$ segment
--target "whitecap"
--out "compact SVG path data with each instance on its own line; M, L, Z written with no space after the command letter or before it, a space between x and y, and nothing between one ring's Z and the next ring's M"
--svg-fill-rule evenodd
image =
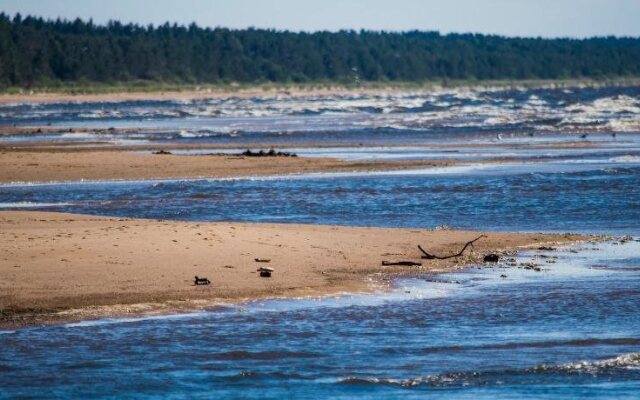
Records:
M200 137L203 135L199 135L192 132L189 132L185 130L181 130L178 135L179 136L185 138L195 138Z
M635 352L620 355L616 357L595 361L582 361L558 365L542 365L534 368L531 370L535 372L544 371L578 372L597 373L609 369L640 369L640 353Z
M488 370L450 372L406 379L398 378L364 377L355 376L339 379L339 383L352 384L366 384L411 387L425 385L435 387L470 386L493 384L502 384L513 377L517 378L523 374L557 373L564 374L577 374L584 373L595 374L614 369L630 369L635 370L640 369L640 353L627 353L613 358L596 361L583 361L561 365L545 364L526 369Z
M640 163L640 156L636 155L626 155L624 156L614 157L609 160L610 162L619 163Z
M74 203L63 202L53 203L46 203L32 202L25 201L21 202L4 202L0 203L0 208L32 208L51 207L55 207L70 206Z
M172 320L190 318L204 314L201 312L191 312L189 313L181 313L161 315L151 315L135 317L109 318L91 320L87 320L76 322L63 324L62 327L67 328L89 327L109 325L115 324L130 323L153 320Z

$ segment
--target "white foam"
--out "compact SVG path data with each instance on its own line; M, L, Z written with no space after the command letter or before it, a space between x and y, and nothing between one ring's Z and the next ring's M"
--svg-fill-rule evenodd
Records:
M47 207L68 206L73 205L73 203L64 202L54 203L49 203L27 202L4 202L0 204L0 208L34 208Z
M181 130L178 135L181 137L186 138L195 138L204 136L205 135L195 134L195 133L184 130Z
M65 139L72 139L95 140L101 138L101 137L93 133L87 132L75 132L73 133L65 133L59 136L60 138Z
M203 314L203 312L192 312L186 313L160 315L154 315L135 317L111 318L88 320L63 324L62 326L66 328L74 328L89 327L109 325L117 324L130 323L152 320L170 320L191 318Z
M442 282L428 282L423 279L398 279L389 290L381 290L370 293L356 294L345 293L329 296L305 297L254 301L236 306L239 312L278 312L314 308L339 308L355 306L368 307L373 307L385 304L420 299L432 299L452 296L455 292L463 289L454 283Z
M640 156L634 155L624 155L626 156L622 156L611 158L610 161L616 163L640 163Z
M581 372L596 373L604 369L621 368L621 369L640 370L640 353L626 353L613 358L595 361L582 361L560 365L545 365L535 368L535 370L559 370L567 372Z

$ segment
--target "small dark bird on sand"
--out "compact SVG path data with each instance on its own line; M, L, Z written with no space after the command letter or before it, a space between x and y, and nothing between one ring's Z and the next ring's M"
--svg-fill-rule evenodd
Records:
M208 285L211 283L210 280L205 277L200 278L197 276L195 276L194 284L197 285Z

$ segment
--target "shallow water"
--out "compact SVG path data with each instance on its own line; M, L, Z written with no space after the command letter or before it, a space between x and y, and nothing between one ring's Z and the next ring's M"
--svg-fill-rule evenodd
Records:
M314 299L270 300L235 306L219 306L209 312L173 316L99 320L56 326L0 332L0 398L30 397L321 398L373 397L504 398L638 398L640 381L640 242L626 240L580 245L551 252L532 251L519 254L517 262L536 262L541 272L506 265L398 280L390 292ZM432 228L441 225L462 228L514 231L550 231L640 235L640 91L636 88L470 91L380 96L335 96L269 99L259 98L178 102L142 102L0 106L0 118L6 123L80 129L76 132L2 136L0 143L44 141L87 143L95 140L128 144L169 143L230 144L240 149L244 143L268 142L307 157L332 156L349 160L447 158L461 159L467 164L410 171L336 173L233 179L50 183L17 183L0 185L0 209L55 210L90 214L204 221L231 220ZM544 144L575 141L583 131L593 145L576 148L547 148ZM88 127L132 127L128 133L92 133ZM324 149L295 146L308 141L349 145ZM478 163L494 157L513 158L511 162L496 164Z
M545 264L538 251L523 254L519 261L540 261L546 270L539 272L505 266L399 281L392 292L382 295L348 296L324 299L264 301L183 316L145 319L111 320L23 330L0 335L0 396L7 397L36 394L40 397L221 397L263 398L421 397L429 394L442 398L582 397L634 398L640 388L640 277L637 271L640 242L614 243L580 246L578 254L565 250L543 254L558 257L555 264Z
M623 161L627 159L640 161L640 134L627 133L620 137L602 134L593 134L584 139L575 147L559 147L577 138L566 135L546 135L543 142L537 143L528 138L493 140L479 139L470 147L468 143L456 142L454 138L448 145L427 145L359 146L303 147L278 147L279 151L296 154L297 156L311 158L327 157L350 161L373 160L395 161L402 160L454 160L458 162L499 159L503 160L554 161L590 160L609 161ZM215 154L238 155L247 149L239 148L223 148L171 149L171 154L201 156ZM265 151L264 147L248 146L251 151ZM155 151L148 150L138 152L150 154Z
M529 163L467 166L381 173L311 174L295 176L245 179L99 182L91 183L33 185L0 185L0 209L39 209L114 216L211 221L222 220L432 228L443 224L457 228L521 231L545 231L640 234L640 163L592 162Z

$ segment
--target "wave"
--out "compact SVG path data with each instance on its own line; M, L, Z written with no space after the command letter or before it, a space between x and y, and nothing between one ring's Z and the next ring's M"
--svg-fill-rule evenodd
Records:
M529 371L533 372L558 372L575 373L573 372L596 374L606 372L612 369L617 369L640 370L640 353L635 352L620 355L616 357L597 361L582 361L560 365L547 365L545 364L535 367Z
M269 373L246 370L238 373L226 376L221 379L231 382L238 382L248 380L308 380L312 378L296 373L268 372ZM203 369L209 369L206 365ZM218 370L217 366L213 369Z
M106 318L91 320L84 320L76 322L72 322L63 324L62 327L67 328L75 328L98 327L108 325L131 323L136 323L146 321L172 320L193 318L201 316L203 313L199 311L197 312L180 313L172 314L150 315L144 315L137 317L126 317Z
M184 138L194 138L203 137L207 135L193 133L188 131L183 130L178 133L178 135L179 137Z
M624 155L626 156L621 156L612 158L609 160L610 162L621 163L640 163L640 156L636 155Z
M534 348L543 348L564 347L568 346L573 347L585 347L601 345L640 345L640 338L607 338L603 339L597 338L589 338L587 339L560 340L537 342L524 342L496 343L473 345L446 346L428 347L421 350L420 353L425 354L444 352L472 351L481 350L504 350Z
M507 90L469 90L451 89L434 92L418 92L390 93L382 95L303 95L290 98L269 95L246 98L216 98L185 101L180 100L156 102L142 101L130 101L123 103L116 109L104 109L104 103L53 103L32 108L24 106L0 106L0 117L22 121L54 120L65 122L77 119L92 121L106 120L147 119L157 120L172 119L191 119L287 117L340 116L361 118L378 126L390 124L406 130L416 124L426 128L503 127L510 129L521 124L534 130L544 125L567 130L591 128L597 130L616 131L635 131L639 129L640 102L637 98L637 88L622 88L620 93L612 96L606 91L597 94L596 98L580 90L568 92L552 89L535 94L523 95ZM183 131L179 137L200 137L192 132Z
M635 352L623 354L613 358L594 361L582 361L565 364L542 364L532 368L479 371L450 372L446 373L406 379L369 377L351 377L340 379L339 383L362 385L382 385L408 387L424 386L433 387L461 387L493 385L522 382L523 377L534 377L544 375L585 375L594 376L606 374L611 375L619 372L640 370L640 353Z
M4 202L0 203L0 208L34 208L55 207L70 206L75 204L67 202L49 203L45 203L22 201L24 202Z
M230 351L226 352L209 354L208 357L219 360L244 360L248 359L255 360L276 360L286 358L314 358L322 356L319 353L283 351L260 351L256 352L246 351Z
M64 133L59 136L60 138L67 139L77 139L96 140L100 138L102 138L97 134L89 132L74 132L72 133Z

